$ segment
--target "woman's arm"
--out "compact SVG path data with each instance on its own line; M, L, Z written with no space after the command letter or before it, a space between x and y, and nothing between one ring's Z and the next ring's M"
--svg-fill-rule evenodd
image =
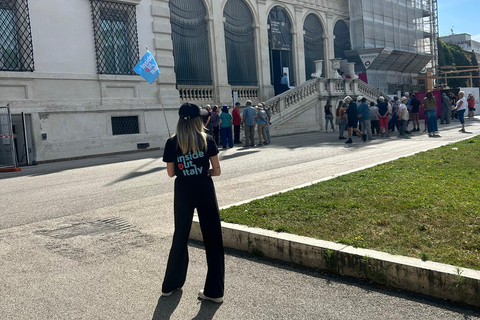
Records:
M174 162L168 162L167 165L167 173L169 177L174 177L175 175L175 169Z
M210 157L211 167L209 170L209 174L212 176L220 176L221 172L218 155L214 155L216 156Z

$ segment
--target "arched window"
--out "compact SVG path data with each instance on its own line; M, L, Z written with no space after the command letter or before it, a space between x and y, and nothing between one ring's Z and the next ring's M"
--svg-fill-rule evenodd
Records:
M226 54L228 74L228 81L231 86L257 86L257 77L255 57L254 32L253 23L253 17L248 7L243 0L228 0L224 9L225 24L224 22Z
M334 37L335 35L334 44L335 58L347 59L346 58L344 51L351 50L350 33L348 27L344 21L340 20L335 24L334 31Z
M316 72L314 62L316 60L324 60L324 30L321 21L313 14L309 14L306 18L304 24L304 39L305 57L305 61L306 79L310 79L312 73Z
M202 0L169 0L170 12L170 18L172 29L172 36L176 78L178 85L211 85L212 83L210 62L208 34L206 17L207 13L205 6Z
M271 78L271 82L275 90L275 94L283 93L281 82L282 76L284 73L284 68L288 68L288 76L290 85L294 83L293 57L292 54L292 36L291 32L292 24L287 12L282 6L275 6L270 12L268 16L269 34L270 62Z

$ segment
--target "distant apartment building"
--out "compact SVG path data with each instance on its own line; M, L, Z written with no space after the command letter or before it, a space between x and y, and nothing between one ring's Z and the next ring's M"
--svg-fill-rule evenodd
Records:
M440 37L440 38L443 42L456 44L460 46L465 52L469 58L473 50L474 54L475 53L477 60L480 60L480 41L473 40L471 35L467 33L463 33L459 34L454 34Z

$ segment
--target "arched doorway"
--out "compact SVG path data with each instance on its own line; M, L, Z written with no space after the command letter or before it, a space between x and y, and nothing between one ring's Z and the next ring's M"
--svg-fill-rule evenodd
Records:
M254 38L253 17L248 7L243 0L228 0L224 9L225 24L224 22L225 37L226 55L228 75L228 81L231 86L257 86L257 71L255 59L255 49Z
M349 29L347 25L344 21L340 20L336 22L334 29L334 37L335 35L334 44L335 58L347 59L344 52L348 50L351 50L350 33Z
M169 0L170 14L170 18L172 30L172 36L176 77L177 85L211 85L212 81L210 59L207 23L206 19L207 11L202 0Z
M315 69L314 60L324 60L324 30L321 22L318 17L311 13L306 18L304 24L304 38L305 60L306 80L310 79L312 73L315 73ZM323 76L323 70L322 73Z
M292 26L291 21L285 9L280 6L275 6L270 12L268 16L269 33L268 34L269 38L270 60L271 83L274 87L275 93L276 95L283 92L281 82L284 71L288 70L289 83L291 86L294 82L293 57L292 52L292 37L291 30Z

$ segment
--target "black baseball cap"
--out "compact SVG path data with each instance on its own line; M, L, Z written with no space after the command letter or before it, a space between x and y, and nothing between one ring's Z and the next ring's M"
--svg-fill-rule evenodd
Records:
M185 120L187 120L195 118L201 116L206 116L209 112L201 108L195 104L191 103L185 103L180 107L179 112L179 117Z

